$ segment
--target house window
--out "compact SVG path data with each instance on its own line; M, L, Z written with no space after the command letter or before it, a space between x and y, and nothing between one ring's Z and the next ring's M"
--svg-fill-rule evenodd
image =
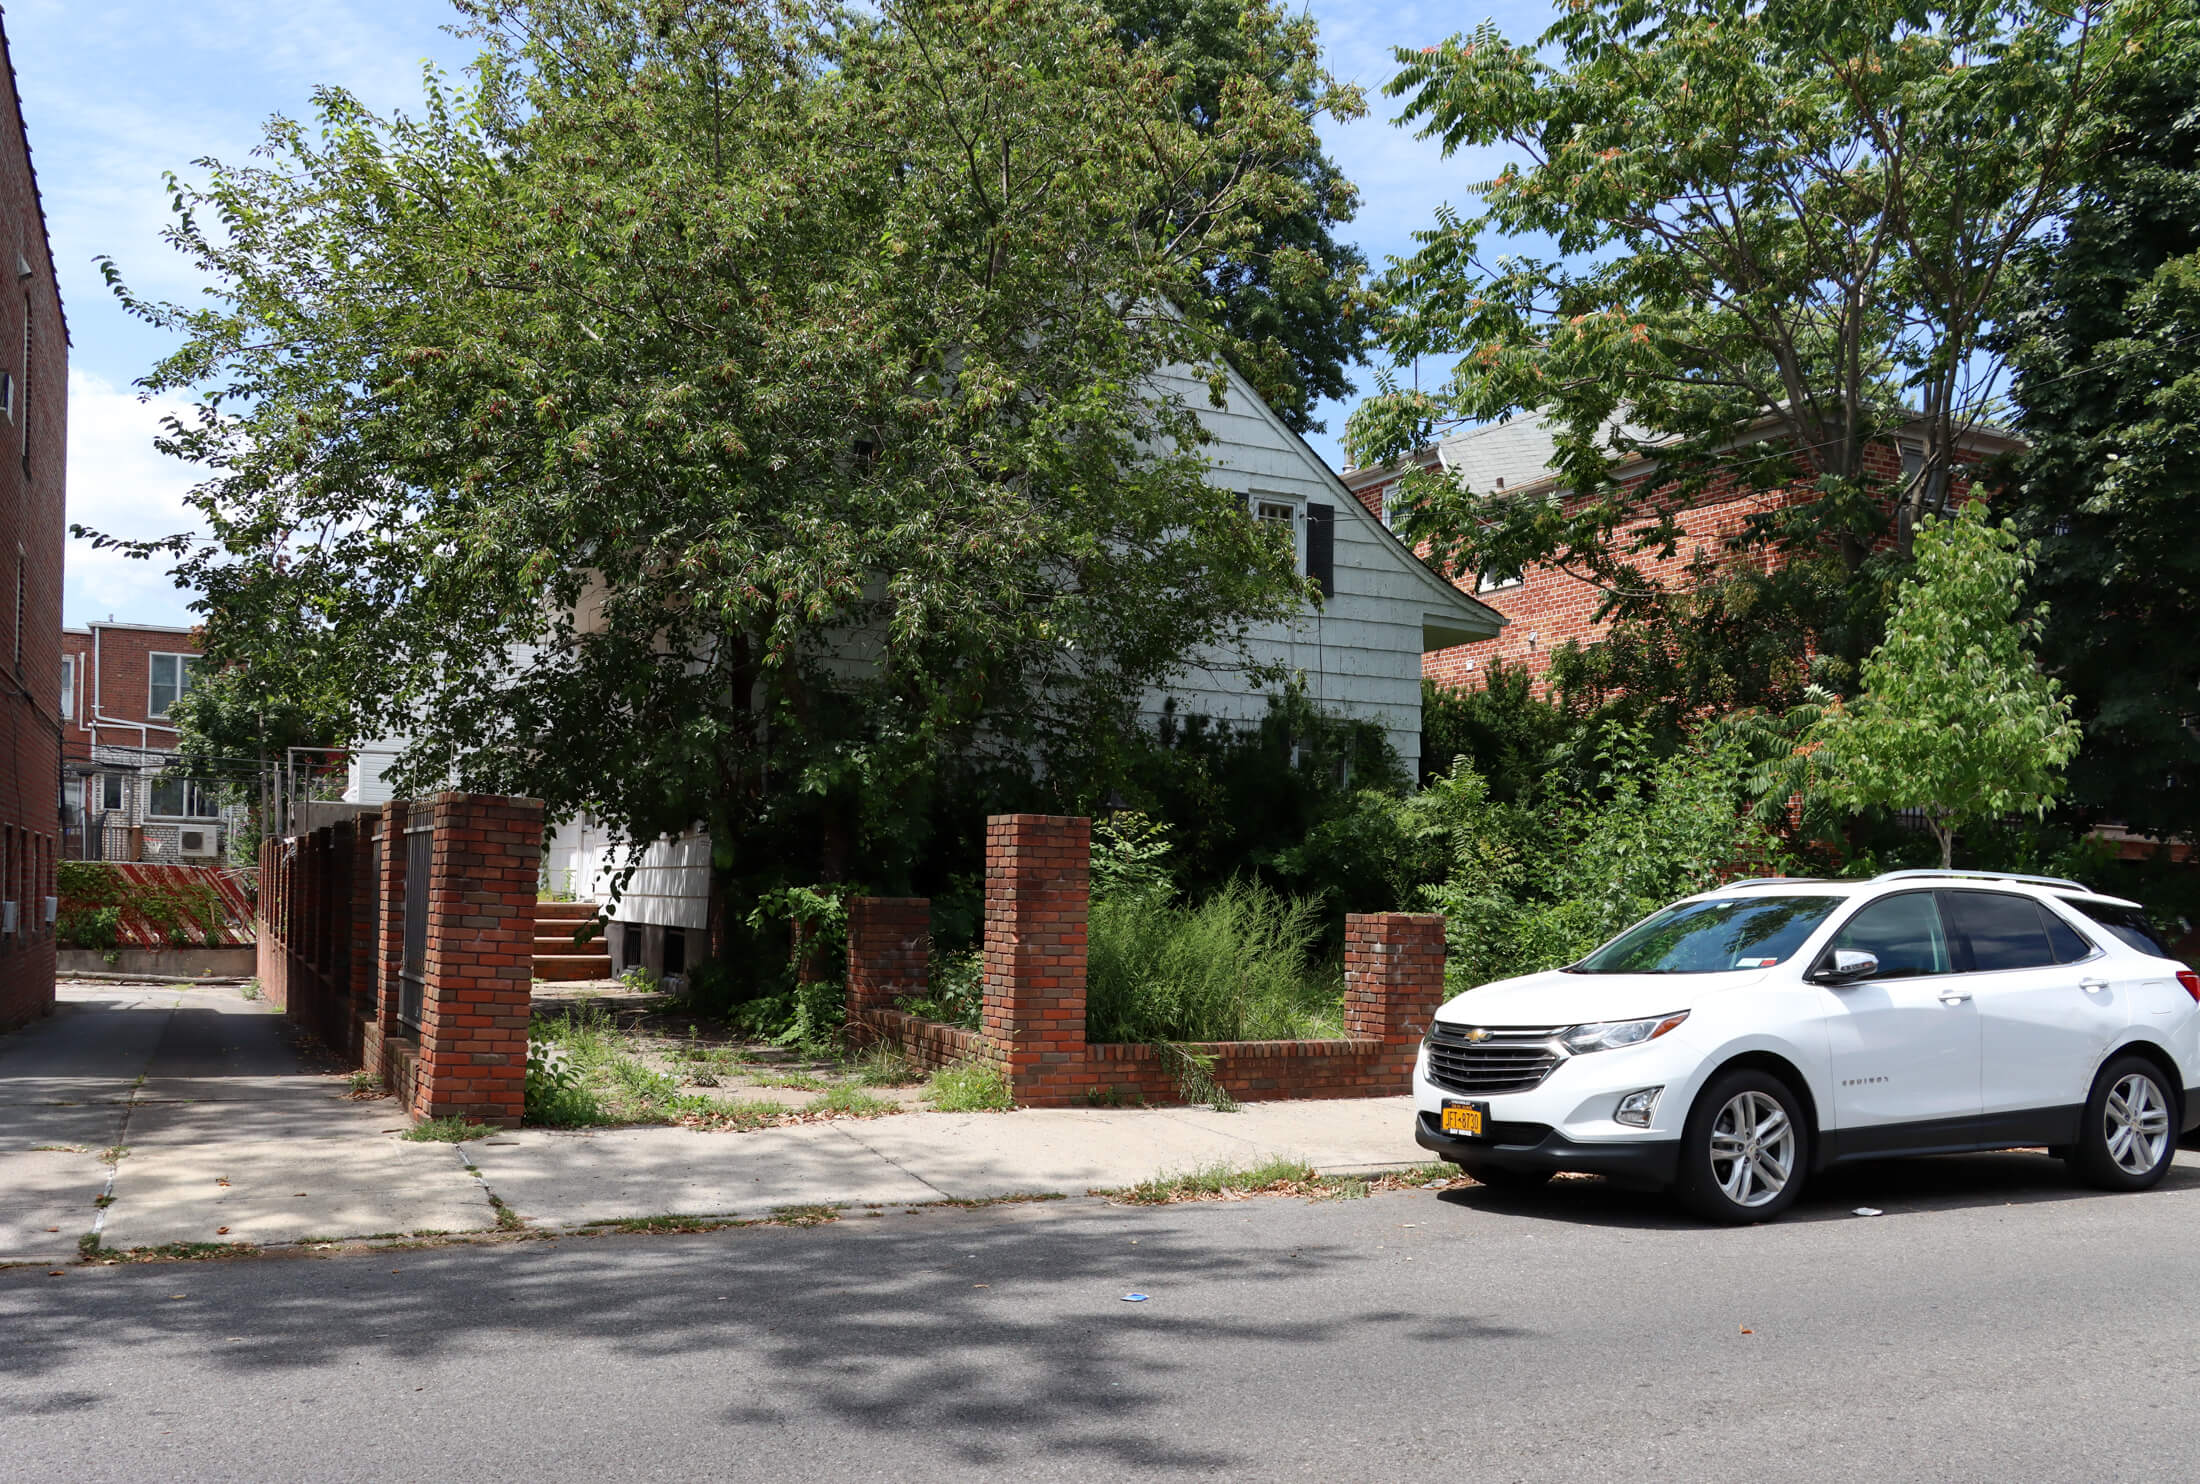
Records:
M210 788L198 780L172 776L162 776L151 781L148 793L148 814L153 817L171 818L210 819L218 817Z
M100 776L99 782L100 794L100 808L105 811L120 811L124 808L125 792L125 780L123 775L116 773L108 773Z
M1251 501L1252 513L1262 529L1283 544L1291 554L1295 570L1304 570L1304 549L1301 538L1300 504L1294 499L1255 495Z
M175 702L191 688L191 673L196 661L196 656L168 653L155 653L150 656L148 716L153 719L167 717Z
M75 656L64 655L61 662L60 716L66 721L74 717L73 697L75 686Z
M1522 573L1517 570L1508 572L1500 571L1486 571L1479 576L1477 583L1477 591L1485 593L1520 587L1524 581Z

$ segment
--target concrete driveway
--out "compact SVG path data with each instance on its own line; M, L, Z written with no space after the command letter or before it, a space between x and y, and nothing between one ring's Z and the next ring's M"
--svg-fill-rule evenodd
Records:
M63 985L55 1015L0 1042L0 1261L73 1258L87 1233L115 1248L192 1241L294 1241L308 1236L469 1229L494 1225L494 1213L479 1182L448 1146L399 1142L406 1121L391 1101L349 1101L349 1080L305 1060L281 1015L232 986Z

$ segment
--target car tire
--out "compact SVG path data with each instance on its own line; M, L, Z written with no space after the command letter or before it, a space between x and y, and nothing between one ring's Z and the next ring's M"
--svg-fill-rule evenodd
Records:
M2151 1188L2164 1178L2175 1156L2180 1121L2177 1097L2158 1065L2143 1056L2127 1055L2114 1059L2099 1072L2086 1105L2070 1164L2083 1181L2103 1190L2129 1192Z
M1675 1191L1683 1206L1704 1219L1728 1225L1776 1219L1798 1199L1808 1169L1812 1134L1801 1100L1785 1081L1766 1071L1744 1066L1717 1076L1699 1094L1684 1125Z
M1513 1168L1491 1167L1480 1169L1468 1169L1467 1173L1479 1184L1499 1193L1523 1193L1540 1189L1549 1183L1553 1172L1545 1170L1528 1170Z

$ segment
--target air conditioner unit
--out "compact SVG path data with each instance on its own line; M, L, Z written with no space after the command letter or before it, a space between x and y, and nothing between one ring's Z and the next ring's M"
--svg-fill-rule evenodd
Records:
M210 856L217 853L218 831L206 829L185 829L178 832L178 854L185 856Z

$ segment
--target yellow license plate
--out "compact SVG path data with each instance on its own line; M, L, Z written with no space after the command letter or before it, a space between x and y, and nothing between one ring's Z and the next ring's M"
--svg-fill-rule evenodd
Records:
M1462 1106L1445 1106L1441 1112L1441 1128L1443 1132L1477 1137L1483 1135L1483 1113L1481 1109Z

